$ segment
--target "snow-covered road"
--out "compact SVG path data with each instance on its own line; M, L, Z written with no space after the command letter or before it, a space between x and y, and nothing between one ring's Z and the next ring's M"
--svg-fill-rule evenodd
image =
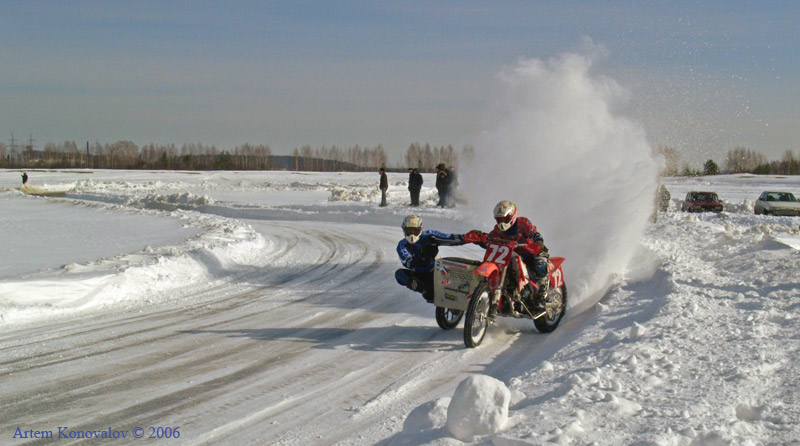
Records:
M329 444L341 441L357 444L383 438L402 428L403 419L393 415L426 402L434 394L451 392L466 372L481 370L514 334L494 333L483 349L466 351L460 329L445 334L433 321L433 307L383 279L393 274L395 253L382 248L396 243L396 232L387 228L364 229L353 236L352 225L249 221L254 229L273 242L268 251L270 267L238 271L235 280L210 288L198 283L196 292L180 290L191 299L27 328L4 335L1 367L4 378L0 398L4 403L1 432L21 427L68 426L73 430L131 429L135 427L180 427L181 444L243 444L253 439L269 439L271 444Z
M137 426L146 436L177 427L180 438L149 440L152 444L405 445L525 445L574 444L671 446L800 444L797 375L800 329L796 314L800 304L800 223L792 217L753 216L751 199L764 188L798 190L797 178L734 176L663 180L673 195L671 207L638 238L637 253L627 269L618 271L613 287L582 313L571 308L561 326L548 336L536 333L530 321L499 319L479 349L465 349L461 328L445 332L435 323L433 306L394 282L399 222L408 211L403 194L390 195L389 208L375 207L374 185L366 174L228 173L159 173L160 182L141 172L95 172L95 181L73 181L74 173L53 171L53 182L73 188L62 198L32 198L11 190L0 192L0 200L15 218L0 219L14 243L2 242L5 249L24 249L29 263L14 266L0 284L0 444L73 444L69 432L127 432L128 438L102 439L101 444L129 444ZM445 424L460 382L475 376L493 378L510 392L506 417L487 434L459 439ZM430 227L459 233L473 226L468 210L435 208L429 203L416 210ZM716 190L726 203L722 215L677 213L681 196L694 189ZM44 215L67 220L65 241L51 233L47 222L19 227L15 222ZM568 255L565 271L568 286L579 282L574 265L596 260ZM443 255L479 256L477 247L442 248ZM551 250L559 250L559 227L547 232ZM68 438L35 438L35 432L64 433ZM393 188L403 187L401 175L394 174ZM0 250L6 261L19 254ZM478 406L491 411L497 403Z

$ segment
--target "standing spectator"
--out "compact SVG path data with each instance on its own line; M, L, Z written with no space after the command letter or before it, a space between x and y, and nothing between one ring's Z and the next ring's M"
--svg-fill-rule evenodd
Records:
M448 172L448 207L454 207L459 197L457 189L458 189L458 182L456 173L455 168L451 166Z
M671 199L671 195L665 186L663 184L659 187L657 195L658 209L661 212L666 212L669 208L669 204Z
M408 188L410 196L411 202L408 206L412 206L414 205L413 192L412 193L414 183L413 168L409 167L408 170L409 173Z
M387 197L388 183L388 179L385 172L385 170L382 166L379 170L380 178L380 183L379 187L381 191L382 195L380 206L383 207L387 206Z
M657 216L658 212L664 212L668 211L671 198L671 195L664 185L662 184L658 189L656 193L655 200L655 208L652 213L649 220L653 223L657 222Z
M416 205L419 206L420 204L420 193L423 183L424 185L424 180L418 168L414 168L414 174L417 181L416 185L415 200Z
M446 207L448 202L449 182L450 182L449 175L448 171L444 163L441 163L435 167L437 172L436 186L439 196L439 202L436 206Z
M28 177L27 173L25 171L22 175L22 183L23 185L27 183Z
M409 187L411 202L411 206L419 206L419 198L422 185L424 180L422 176L416 168L409 168Z

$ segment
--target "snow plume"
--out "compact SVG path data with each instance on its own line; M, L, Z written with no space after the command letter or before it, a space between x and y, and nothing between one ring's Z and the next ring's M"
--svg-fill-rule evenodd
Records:
M588 44L585 52L563 54L548 60L524 60L500 73L500 98L491 114L489 128L478 136L475 146L477 163L465 167L462 185L473 211L479 215L483 226L494 223L490 220L493 207L499 200L508 199L517 204L519 215L529 217L542 233L552 255L567 257L565 267L571 308L582 310L598 301L619 274L623 274L635 251L653 208L659 162L653 158L642 126L615 113L614 108L627 100L628 92L610 78L593 75L590 70L594 61L605 52L604 47Z

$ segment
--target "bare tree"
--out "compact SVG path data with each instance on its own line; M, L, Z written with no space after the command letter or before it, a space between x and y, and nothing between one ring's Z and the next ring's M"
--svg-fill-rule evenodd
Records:
M665 166L661 173L662 176L677 176L680 172L679 168L681 155L677 149L665 146L659 146L655 151L656 155L664 158Z
M434 162L435 159L432 151L430 145L426 143L422 150L422 164L424 169L429 170L433 170Z
M796 175L800 174L800 157L795 156L792 150L787 149L784 153L780 164L781 166L781 174Z
M422 157L421 148L419 143L412 143L407 150L405 156L405 163L407 167L412 168L422 168Z
M741 146L739 146L729 151L725 163L726 172L735 173L754 172L758 167L768 163L766 156L760 153Z
M469 145L462 147L462 159L468 164L473 162L475 158L475 150L473 146Z

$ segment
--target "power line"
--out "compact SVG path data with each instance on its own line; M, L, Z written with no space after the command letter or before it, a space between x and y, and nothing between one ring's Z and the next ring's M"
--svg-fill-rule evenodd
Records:
M32 138L32 134L30 134L29 141L29 145L25 148L31 150L35 149L36 146L34 144L35 140Z

